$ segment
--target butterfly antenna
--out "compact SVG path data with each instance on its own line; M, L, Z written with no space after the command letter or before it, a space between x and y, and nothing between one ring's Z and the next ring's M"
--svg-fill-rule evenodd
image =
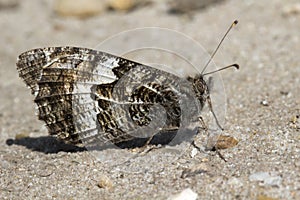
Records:
M222 38L217 47L214 51L210 58L204 67L201 73L202 75L203 73L206 69L209 64L215 55L221 45L226 37L230 31L238 22L239 21L235 20L228 29Z
M239 69L239 65L237 64L233 64L226 66L222 68L218 69L214 71L213 71L203 74L203 76L215 73L216 72L222 71L223 70L229 68L236 67L234 68Z

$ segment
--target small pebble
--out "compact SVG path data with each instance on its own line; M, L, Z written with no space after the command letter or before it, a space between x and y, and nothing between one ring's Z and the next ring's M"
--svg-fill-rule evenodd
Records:
M172 196L167 199L169 200L196 200L198 196L198 194L194 192L189 188L188 188L184 190L178 194Z
M292 115L290 122L294 124L296 124L297 120L299 119L299 115L294 115L293 117Z
M115 10L127 11L133 9L133 7L135 7L137 3L137 0L110 0L109 3L109 7L110 7Z
M230 178L228 181L228 184L236 187L242 187L243 186L243 182L237 178L233 177L234 178Z
M263 195L259 195L257 198L257 200L279 200L276 198L274 198Z
M269 106L269 104L267 100L262 100L260 104L264 106Z
M0 10L7 9L12 9L17 7L18 6L19 6L20 1L18 0L0 0Z
M258 181L262 183L263 185L270 186L279 186L281 184L282 178L279 176L272 176L268 173L270 172L257 172L255 173L250 175L249 178L250 181Z
M224 135L220 135L218 138L217 142L215 146L216 149L226 149L231 148L237 145L238 144L238 140L237 140L233 137Z
M24 138L28 138L29 136L29 134L27 133L18 133L20 134L16 134L15 139L15 140L19 140Z
M150 5L152 4L152 1L150 0L109 0L108 3L108 8L118 11L130 11L135 9L138 8Z
M56 0L54 5L54 9L59 15L64 16L69 16L80 17L82 18L91 16L99 14L103 12L106 8L106 1L98 0Z
M283 15L286 16L292 15L296 15L300 13L300 3L296 3L294 4L285 6L282 10Z
M280 91L280 94L285 96L289 95L289 92L287 91Z
M196 10L203 9L206 7L210 6L210 5L224 1L225 0L171 0L168 2L169 8L169 12L171 13L178 14L189 13Z
M98 187L100 188L109 189L109 190L113 188L113 184L112 182L107 176L103 175L100 177L100 179L98 183Z
M191 158L193 158L197 155L198 151L196 148L193 148L191 152Z

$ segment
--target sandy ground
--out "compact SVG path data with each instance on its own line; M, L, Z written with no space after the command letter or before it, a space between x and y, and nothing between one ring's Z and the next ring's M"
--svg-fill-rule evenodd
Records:
M300 199L300 193L300 56L300 14L287 10L294 7L297 1L283 1L279 0L269 1L226 1L196 12L191 15L172 15L168 13L166 5L162 0L129 13L115 12L106 12L91 18L83 19L59 17L54 13L51 1L42 0L18 1L18 7L5 7L0 10L1 43L0 58L0 173L0 199L165 199L190 187L198 195L198 199ZM228 161L225 162L213 152L199 152L191 158L192 146L179 156L170 148L158 149L119 165L114 157L123 157L129 150L107 150L107 159L98 161L91 152L63 144L47 136L47 131L42 122L37 120L30 92L18 76L15 64L17 56L24 51L37 47L70 45L93 48L106 38L119 32L139 27L157 26L173 29L192 37L210 52L214 49L227 27L234 19L238 19L240 23L230 34L214 59L219 67L235 62L239 63L241 67L239 71L225 70L222 75L226 91L227 111L224 127L226 133L238 139L239 143L236 147L220 151ZM31 136L27 138L15 140L16 135ZM127 45L125 40L120 46Z

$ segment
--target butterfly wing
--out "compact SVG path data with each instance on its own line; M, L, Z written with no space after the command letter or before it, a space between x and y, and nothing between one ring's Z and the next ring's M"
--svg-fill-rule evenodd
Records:
M96 103L91 97L91 86L101 83L110 83L118 79L112 71L112 68L116 67L118 62L114 56L111 57L107 54L89 49L72 47L51 47L49 48L44 48L28 51L20 55L17 64L19 75L31 89L32 93L36 96L34 101L37 105L39 119L45 121L51 135L55 135L67 142L76 143L80 142L79 134L97 134L96 119L97 108Z
M19 75L25 82L35 96L35 102L37 106L39 119L44 121L51 135L56 135L64 141L76 144L83 142L87 144L120 143L138 137L131 132L139 132L139 136L146 137L145 132L154 130L159 127L156 131L178 130L181 120L181 105L184 101L177 96L192 96L188 88L187 82L172 74L122 58L106 53L85 48L69 47L50 47L28 51L20 55L17 64ZM166 111L166 116L154 116L149 114L154 104L160 104ZM140 127L148 127L148 129L136 129Z

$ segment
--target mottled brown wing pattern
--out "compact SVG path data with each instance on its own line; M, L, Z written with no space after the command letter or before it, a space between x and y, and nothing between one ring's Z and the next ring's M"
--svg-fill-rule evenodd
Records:
M195 94L189 94L187 82L172 74L159 70L128 60L102 52L84 48L70 47L51 47L28 51L20 55L17 64L17 68L20 76L30 88L35 97L35 102L37 105L39 119L45 121L47 127L51 135L56 135L61 139L67 142L77 144L82 142L92 144L100 144L109 142L118 143L134 139L134 135L129 134L137 127L147 126L152 122L154 117L150 113L151 107L155 104L159 104L166 110L166 120L161 128L162 131L175 130L179 128L181 121L182 114L180 104L185 103L180 101L179 96L192 96ZM192 108L191 113L197 116L197 112ZM140 133L143 138L145 133ZM129 118L132 122L128 123ZM172 77L167 79L164 77Z
M100 109L104 111L98 114L99 130L101 130L103 135L109 134L111 137L109 141L116 143L127 141L135 138L132 133L138 127L148 126L153 120L153 118L159 118L159 116L151 116L149 112L152 107L156 104L160 104L167 112L166 121L161 127L163 131L178 129L180 125L180 106L178 101L178 97L170 87L167 87L169 83L163 78L166 72L163 72L144 65L139 65L136 69L132 68L129 70L124 70L125 67L115 68L113 70L118 76L118 80L113 82L110 84L99 84L93 87L93 93ZM147 133L139 132L137 137L147 138ZM119 66L128 66L129 64L124 63L124 60ZM118 71L123 69L123 72Z
M79 132L86 131L97 131L95 126L82 124L82 126L76 129L74 121L74 115L83 115L83 118L88 118L91 122L96 111L94 106L95 102L90 97L90 87L100 82L102 83L114 81L116 77L111 70L116 63L106 63L108 57L103 55L103 53L88 49L71 47L56 47L52 48L37 49L23 53L19 57L17 65L20 77L24 79L25 83L31 88L32 93L36 95L35 102L37 104L39 119L45 121L50 134L55 135L67 142L76 143L80 142Z

